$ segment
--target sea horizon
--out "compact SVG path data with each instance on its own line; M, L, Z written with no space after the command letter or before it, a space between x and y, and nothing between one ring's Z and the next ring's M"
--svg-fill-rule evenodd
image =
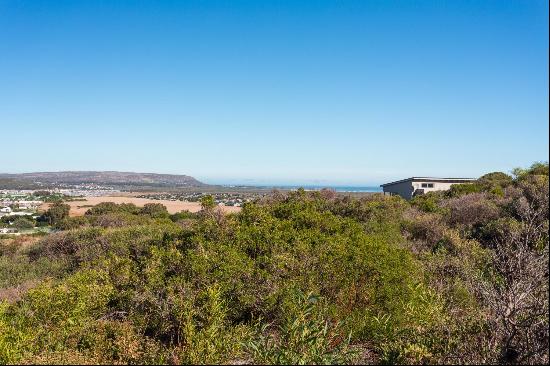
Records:
M378 186L366 185L315 185L307 184L303 185L297 184L251 184L221 184L221 186L229 188L263 188L261 189L269 188L274 189L295 190L301 188L308 191L318 191L324 189L331 189L337 192L358 192L373 193L382 192L382 188Z

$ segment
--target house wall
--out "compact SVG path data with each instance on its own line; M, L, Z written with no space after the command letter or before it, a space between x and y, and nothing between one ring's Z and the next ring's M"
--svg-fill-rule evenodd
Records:
M412 181L408 180L410 181L407 181L383 187L383 191L386 192L393 194L399 195L404 198L406 199L410 199L412 198L413 190Z
M416 180L412 181L407 181L383 187L383 191L388 193L395 194L399 195L407 200L412 199L414 191L418 190L416 189L422 190L426 193L436 191L448 190L454 184L461 184L459 183L441 182L437 182L426 180ZM434 188L423 188L421 183L432 183Z
M412 186L414 187L414 190L419 189L423 189L425 194L426 193L435 191L448 190L454 184L459 184L457 183L440 182L422 181L416 181L416 180L412 182ZM422 183L433 183L434 187L432 188L422 188Z

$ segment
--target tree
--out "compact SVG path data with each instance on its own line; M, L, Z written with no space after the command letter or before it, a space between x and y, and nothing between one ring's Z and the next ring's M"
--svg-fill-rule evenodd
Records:
M490 190L497 186L501 186L499 187L504 188L513 183L513 178L505 173L499 172L494 172L483 175L476 181L483 186L486 190Z
M34 222L24 217L18 217L13 221L12 226L18 229L32 229L34 226Z
M45 212L43 216L46 222L50 225L54 225L61 221L69 216L70 206L66 204L60 202L56 202Z
M159 203L146 203L142 209L141 208L140 214L145 215L151 216L153 218L166 218L170 215L169 214L166 207L163 205Z
M202 197L200 201L202 210L209 211L207 210L211 210L216 206L215 201L212 195L206 195Z
M517 168L513 169L512 173L516 178L520 180L530 175L542 175L549 176L549 166L548 162L536 162L526 169L521 168Z
M532 175L544 175L548 176L549 174L549 166L548 162L537 162L533 164L532 164L530 168L528 169L528 173Z
M113 202L102 202L87 210L85 214L86 215L90 216L91 215L100 215L112 212L118 212L120 211L119 207L120 206Z
M181 210L183 211L170 215L170 219L174 222L177 222L182 220L191 219L195 219L198 217L196 213L193 213L187 210Z

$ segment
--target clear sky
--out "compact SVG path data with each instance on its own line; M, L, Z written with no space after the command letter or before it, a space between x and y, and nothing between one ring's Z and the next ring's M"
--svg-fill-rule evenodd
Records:
M548 1L403 1L188 1L78 1L0 0L0 172L79 170L111 170L189 174L209 183L372 184L410 176L477 176L488 171L505 170L549 159Z

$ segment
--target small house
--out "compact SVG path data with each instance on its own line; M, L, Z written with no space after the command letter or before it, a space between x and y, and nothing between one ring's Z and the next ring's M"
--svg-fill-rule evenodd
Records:
M474 182L476 180L472 178L444 178L422 177L413 177L401 180L384 184L381 185L384 193L388 193L392 195L398 195L408 200L412 199L415 195L423 194L429 192L447 190L454 184L461 184Z

